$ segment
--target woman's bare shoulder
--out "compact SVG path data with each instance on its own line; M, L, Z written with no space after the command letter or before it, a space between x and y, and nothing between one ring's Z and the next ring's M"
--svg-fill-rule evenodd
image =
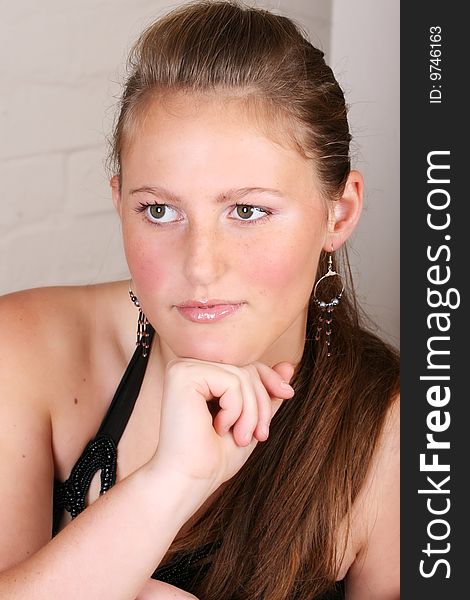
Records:
M95 309L99 310L102 303L112 301L113 297L122 294L122 289L126 287L126 281L113 282L90 285L78 285L41 287L14 292L0 296L0 318L4 324L10 325L19 331L26 328L30 332L36 335L41 334L44 330L48 330L48 338L53 337L54 332L49 329L51 325L60 325L74 327L79 319L85 319L90 316Z
M90 404L85 402L74 410L66 410L77 396L77 382L83 379L84 362L92 337L90 333L93 317L87 305L94 304L99 308L106 294L113 296L108 285L101 288L75 286L36 289L12 293L0 297L0 489L10 490L2 502L0 514L0 529L6 542L0 549L0 570L17 563L33 553L50 539L52 507L52 481L59 467L66 470L79 449L86 430ZM74 447L71 432L78 436Z
M360 545L357 549L356 558L348 573L348 588L351 598L378 598L386 600L399 598L399 529L400 497L400 409L399 396L396 396L390 404L365 482L354 505L354 518L357 530L361 532Z
M105 310L118 290L124 286L123 281L114 283L82 286L45 287L10 293L0 297L0 329L2 333L0 344L0 363L18 383L28 384L27 374L45 375L51 372L51 365L55 366L53 371L57 372L68 363L78 360L84 347L92 343L97 334L97 322L107 326L106 320L113 311Z
M7 341L12 343L29 340L29 345L39 342L46 345L53 344L54 337L60 337L62 330L56 328L69 325L69 318L71 314L76 315L78 307L82 304L87 293L87 288L83 286L66 286L62 287L47 287L24 290L0 296L0 317L2 325L8 335Z

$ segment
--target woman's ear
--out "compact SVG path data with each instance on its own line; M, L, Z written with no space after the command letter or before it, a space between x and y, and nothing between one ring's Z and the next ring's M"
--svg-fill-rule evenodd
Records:
M121 189L120 178L118 175L114 175L110 180L110 185L112 192L112 197L114 205L120 217L121 217Z
M347 240L354 230L360 217L362 209L363 189L363 178L360 172L352 170L348 176L342 197L338 200L333 201L329 216L328 231L323 249L330 253L332 249L336 250Z

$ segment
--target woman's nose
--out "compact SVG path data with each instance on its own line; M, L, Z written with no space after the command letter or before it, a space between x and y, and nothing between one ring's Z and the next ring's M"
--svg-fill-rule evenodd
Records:
M225 267L224 257L227 249L224 247L224 243L221 232L217 231L216 227L207 225L201 226L190 226L187 235L187 242L185 245L185 263L184 268L186 277L192 285L208 285L218 280L224 271Z

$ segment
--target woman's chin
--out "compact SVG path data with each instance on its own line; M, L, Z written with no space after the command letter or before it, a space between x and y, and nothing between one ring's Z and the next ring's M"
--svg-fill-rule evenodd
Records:
M203 344L199 343L195 346L183 344L173 348L173 354L179 358L190 358L210 362L225 364L230 364L236 366L244 366L259 359L262 353L257 352L252 349L231 346L227 344Z

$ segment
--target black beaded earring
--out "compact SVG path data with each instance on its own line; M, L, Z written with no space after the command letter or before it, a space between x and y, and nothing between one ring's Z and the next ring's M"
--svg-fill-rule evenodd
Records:
M320 278L316 283L313 292L313 299L320 311L315 338L316 342L320 339L323 328L325 325L325 331L327 350L327 356L330 357L331 355L330 349L331 341L333 314L334 309L338 306L344 291L344 286L340 275L332 269L333 260L332 256L333 252L333 246L328 258L328 268L327 273ZM320 300L317 295L320 284L324 284L332 280L328 279L334 276L339 277L341 289L329 301Z
M131 288L131 280L129 283L129 294L130 298L133 303L139 310L138 322L137 327L137 334L136 345L142 347L142 356L145 357L147 356L150 345L149 340L150 335L148 329L149 323L146 317L141 308L139 301L137 297L133 292Z

